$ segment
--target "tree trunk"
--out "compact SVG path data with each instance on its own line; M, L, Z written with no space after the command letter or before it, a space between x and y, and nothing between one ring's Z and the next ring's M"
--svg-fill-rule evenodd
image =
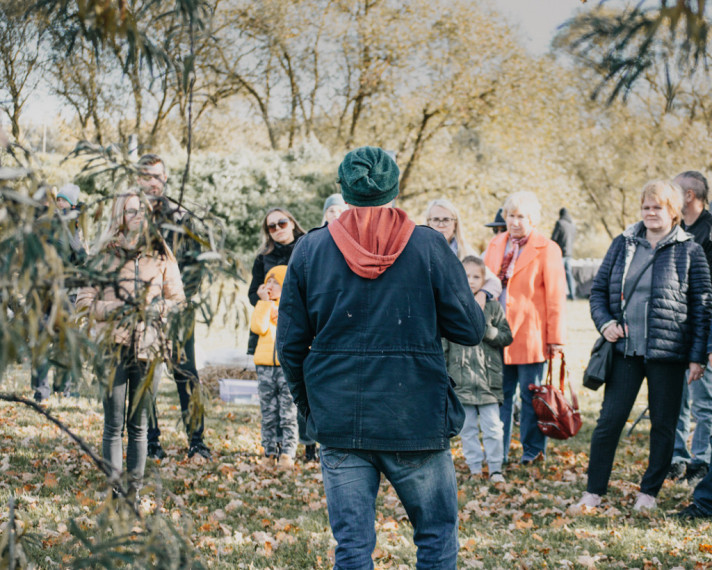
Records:
M400 185L399 183L401 195L404 195L410 176L415 165L419 159L422 149L426 140L425 135L426 128L431 118L437 114L437 111L429 112L426 107L423 111L422 116L411 155L401 176Z

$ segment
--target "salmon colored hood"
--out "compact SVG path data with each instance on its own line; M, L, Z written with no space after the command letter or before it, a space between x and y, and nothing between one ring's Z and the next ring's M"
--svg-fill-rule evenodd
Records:
M406 246L416 226L402 209L386 207L353 207L341 214L337 220L329 224L328 230L352 271L362 277L374 280L383 273L395 262Z

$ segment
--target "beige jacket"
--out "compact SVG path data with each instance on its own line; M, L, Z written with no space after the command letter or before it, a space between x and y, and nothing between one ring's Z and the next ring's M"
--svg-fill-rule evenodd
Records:
M114 342L129 346L133 334L138 358L144 360L165 356L168 348L164 333L166 318L169 311L185 299L179 268L175 259L155 252L141 253L136 258L124 260L115 253L107 253L101 269L107 275L112 275L118 270L118 292L112 285L101 289L97 287L86 287L79 290L76 302L77 310L88 310L90 319L95 323L97 335L107 334L110 326ZM139 305L131 307L124 299L140 299Z

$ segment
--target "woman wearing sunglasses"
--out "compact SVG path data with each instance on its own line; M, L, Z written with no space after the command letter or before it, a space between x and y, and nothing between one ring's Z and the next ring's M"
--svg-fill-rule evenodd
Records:
M277 207L269 209L262 223L262 231L263 243L255 259L252 270L252 280L249 287L248 294L250 303L255 306L259 300L267 295L265 278L269 271L277 265L287 266L297 239L306 233L289 211L283 208ZM303 427L303 421L299 417L300 425L299 441L305 445L312 444L307 450L308 459L316 459L314 442L307 440ZM254 354L259 336L251 332L249 338L247 354Z
M262 222L262 231L263 243L258 252L252 268L252 279L248 291L249 302L254 306L260 298L259 294L265 286L265 278L270 269L278 265L287 265L291 256L292 251L297 239L306 233L289 211L283 208L277 207L269 210ZM258 336L251 334L248 346L248 354L254 354Z

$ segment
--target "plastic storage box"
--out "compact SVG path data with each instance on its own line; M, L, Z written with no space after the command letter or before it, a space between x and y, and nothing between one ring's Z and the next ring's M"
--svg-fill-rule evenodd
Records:
M248 404L259 405L259 398L257 390L257 380L232 379L219 379L219 390L221 400L230 403Z

